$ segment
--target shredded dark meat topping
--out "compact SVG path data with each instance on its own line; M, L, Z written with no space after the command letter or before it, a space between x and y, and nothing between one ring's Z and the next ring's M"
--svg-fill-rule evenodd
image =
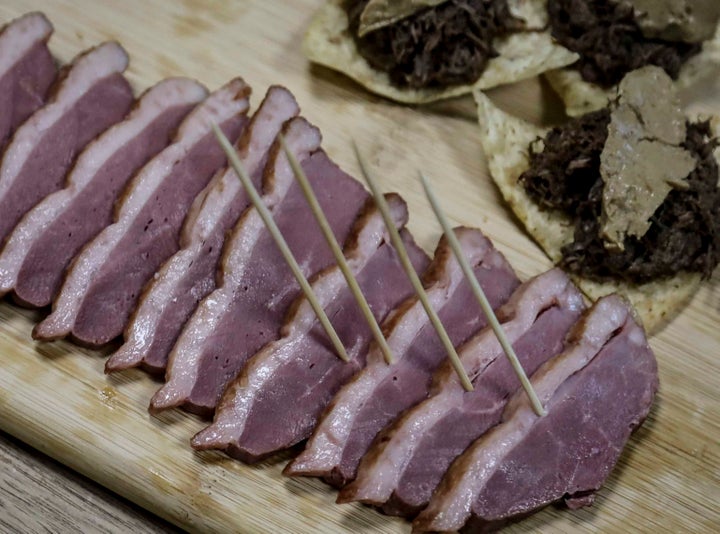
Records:
M607 0L548 0L549 23L553 37L563 46L580 54L581 58L575 64L584 80L606 87L618 84L626 73L647 65L655 65L664 69L673 79L677 79L681 67L686 60L699 52L702 47L698 44L665 41L645 38L635 20L632 6L626 3Z
M531 167L520 178L528 193L535 201L545 208L562 210L570 214L577 212L581 204L587 201L591 189L599 178L600 156L607 137L607 128L610 122L610 110L606 108L587 114L560 127L550 130L545 138L531 145Z
M681 271L699 272L708 278L720 260L720 189L718 185L718 165L712 153L718 142L712 138L709 122L688 123L686 139L682 146L694 156L698 164L688 177L688 189L671 191L652 217L652 224L645 236L625 238L624 251L609 251L600 235L603 181L600 175L600 154L605 143L610 116L608 108L580 117L550 131L542 143L533 143L530 148L530 167L519 179L530 196L544 208L561 210L572 218L575 224L574 241L563 248L562 266L572 272L594 279L618 278L639 283L675 275Z
M522 28L521 21L511 15L506 0L449 0L437 6L424 9L409 17L387 27L370 32L361 38L357 35L361 14L369 0L349 0L344 4L348 15L350 32L356 43L359 52L373 68L387 72L393 84L400 87L418 88L456 85L475 82L481 75L490 59L497 56L497 51L492 47L495 36Z

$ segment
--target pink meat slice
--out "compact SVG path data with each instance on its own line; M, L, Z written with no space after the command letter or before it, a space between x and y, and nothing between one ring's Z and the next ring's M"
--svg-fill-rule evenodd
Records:
M553 502L564 500L571 509L591 504L594 495L608 477L632 432L641 425L650 410L658 385L657 364L642 329L634 320L626 302L615 294L598 300L574 329L568 349L547 362L532 376L531 381L548 414L541 418L535 415L524 392L518 391L507 405L501 423L478 440L451 466L427 508L418 517L413 526L415 532L464 530L474 532L495 530L510 521L527 515Z
M339 268L335 265L321 274L313 283L313 288L350 357L350 363L342 362L335 353L307 300L303 299L282 329L282 337L266 346L250 360L237 379L228 386L218 407L213 424L195 436L192 443L196 449L218 448L246 462L257 461L275 452L289 447L307 438L317 423L321 413L341 386L364 366L372 334ZM365 212L359 217L344 253L351 269L376 319L381 322L388 313L414 291L389 241L382 218L373 201L369 201ZM422 272L430 260L404 229L402 236L415 270ZM398 195L388 195L395 225L402 229L407 220L407 207Z
M156 411L179 406L204 415L212 414L227 384L237 376L248 359L267 343L277 338L290 304L299 293L299 287L255 209L250 207L243 215L226 241L218 277L218 287L203 300L183 330L169 358L165 384L152 399L151 410ZM309 277L333 263L333 256L303 196L285 156L276 141L271 151L264 177L264 199L304 273ZM284 134L289 145L296 155L316 192L321 205L339 242L345 242L353 223L368 195L360 184L337 167L320 148L321 138L319 131L301 118L295 118L284 127Z
M218 174L196 200L185 222L180 242L182 247L160 269L141 299L140 303L125 332L125 342L106 364L106 372L119 370L140 365L150 372L162 372L166 367L168 356L184 325L197 307L198 303L216 287L215 277L225 236L249 204L247 196L232 168L228 168ZM263 102L252 118L238 144L239 155L257 188L261 185L262 173L270 147L285 122L298 114L299 108L292 94L284 88L275 86L269 89Z
M46 96L57 74L57 68L47 46L47 42L53 31L52 25L42 13L34 12L23 15L9 23L0 30L0 149L3 148L16 128L45 103Z
M65 269L82 246L112 222L113 204L133 174L168 144L179 123L190 110L207 96L205 88L193 80L176 78L162 81L142 96L126 119L110 128L89 144L79 156L67 179L66 187L49 195L26 214L10 235L0 257L0 295L12 290L16 299L27 306L40 307L49 305L59 289Z
M208 184L214 173L226 164L225 155L211 130L211 124L216 123L232 141L237 139L247 122L248 97L250 89L241 78L236 78L212 94L182 121L174 141L141 169L124 192L115 221L94 238L73 261L50 315L34 329L35 339L52 340L71 335L76 342L89 346L101 346L122 334L144 286L162 263L177 250L182 223L195 197Z
M367 366L346 385L332 401L303 452L285 470L286 475L320 476L338 487L354 478L360 460L369 448L376 435L402 412L427 397L432 373L448 357L418 298L411 298L385 326L388 342L396 358L394 365L387 365L377 348L369 353ZM424 282L430 301L446 328L452 342L457 346L486 325L486 319L470 290L469 286L444 237L438 244L433 262L424 275ZM456 233L464 252L494 308L506 301L519 282L510 265L480 231L461 227Z
M453 460L489 429L499 423L508 398L520 388L520 384L493 331L487 327L461 348L459 355L471 378L474 388L470 393L464 390L449 365L444 365L436 374L429 398L402 415L395 423L385 430L361 462L356 480L341 490L340 499L344 502L356 500L382 506L384 511L397 515L413 516L426 506L433 492ZM568 332L577 321L584 308L582 295L561 270L553 269L528 281L519 287L498 313L504 330L527 374L531 374L546 361L563 350Z
M132 89L122 74L128 63L127 54L119 44L110 41L77 57L61 76L61 80L46 105L38 110L18 128L5 150L0 168L0 243L6 238L24 214L46 196L64 186L66 174L70 169L76 157L88 143L103 131L124 117L134 102Z

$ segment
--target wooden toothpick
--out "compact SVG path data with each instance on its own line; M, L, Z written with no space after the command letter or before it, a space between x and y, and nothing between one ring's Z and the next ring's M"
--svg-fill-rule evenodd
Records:
M362 291L345 258L341 248L320 205L305 173L294 154L288 149L284 137L279 135L280 142L290 163L296 178L309 205L336 260L338 266L344 276L350 290L357 302L361 311L371 330L375 340L380 348L388 365L393 363L393 356L380 327L372 312Z
M371 174L364 158L358 149L357 144L353 142L353 146L362 172L385 222L393 245L414 289L439 337L450 359L451 364L459 377L463 388L467 391L472 391L473 387L449 337L437 314L431 305L422 284L411 263L398 231L393 223L386 200L378 189L375 181Z
M258 193L231 143L216 124L212 124L212 130L224 151L232 167L244 186L252 203L272 236L296 279L332 343L338 356L346 363L349 359L346 350L333 327L294 257L268 209Z
M491 326L531 402L533 408L537 415L541 417L547 413L543 407L516 354L494 312L482 288L478 282L468 262L463 253L459 242L438 202L436 197L430 186L429 182L424 174L420 171L420 178L427 197L437 218L441 225L450 246L458 262Z

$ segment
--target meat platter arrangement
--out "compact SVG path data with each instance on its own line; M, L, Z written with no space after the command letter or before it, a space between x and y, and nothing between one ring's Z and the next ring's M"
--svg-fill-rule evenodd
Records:
M354 169L347 147L329 139L334 123L369 124L366 106L392 126L394 113L416 113L384 102L349 107L346 115L321 110L334 104L312 96L313 88L299 91L274 69L259 76L269 85L261 92L254 82L253 68L215 68L213 92L195 79L208 80L200 71L175 71L162 80L156 65L129 72L123 25L104 22L117 41L95 40L57 70L50 17L60 33L61 20L35 12L18 18L0 34L0 66L12 65L0 81L11 95L2 111L4 154L0 170L0 292L9 296L0 309L1 345L9 354L1 379L2 428L189 530L358 530L363 524L379 531L492 530L542 511L510 528L616 527L673 520L667 507L644 512L642 519L613 512L638 505L643 491L668 496L690 487L713 486L713 436L703 429L703 410L717 402L702 366L716 345L712 247L704 240L683 252L692 259L670 290L641 274L612 286L659 284L653 307L637 297L632 288L621 296L592 294L585 272L556 257L533 223L532 209L519 210L499 170L515 159L514 135L526 126L496 110L475 85L481 128L462 120L430 115L412 118L388 145L405 146L401 159L380 145L370 146L384 188L406 194L408 178L395 184L391 175L416 164L408 140L424 144L449 125L477 135L435 153L429 174L453 163L451 154L473 145L484 148L492 176L520 219L552 259L570 272L550 267L500 206L501 200L490 184L478 196L488 196L491 216L468 204L467 181L454 186L445 168L443 194L459 203L455 234L548 414L534 412L443 237L426 216L420 225L412 226L419 213L430 214L410 192L407 202L397 193L385 195L414 269L446 326L474 388L464 390L400 265L372 196L343 168ZM217 124L232 143L324 307L351 359L341 362L231 167L209 126ZM372 337L294 178L280 135L307 175L396 359L388 366ZM663 142L686 175L665 177L669 189L688 196L705 181L717 181L712 122L690 122L677 141ZM702 482L648 474L667 465L668 472L677 472L673 450L662 452L664 441L680 435L657 436L666 409L673 424L685 414L683 439L693 438L709 475ZM636 98L640 75L622 78L610 108L606 150L623 112L652 114ZM221 21L195 7L176 17L176 32ZM682 409L657 403L658 374L685 382L669 384L669 394L685 395ZM636 234L638 223L603 214L602 232ZM713 512L698 508L672 510L697 526L713 525ZM650 69L654 87L674 103L673 83ZM532 130L532 137L518 142L518 155L545 132ZM222 2L215 9L229 18L245 16ZM253 8L256 21L275 16L272 8ZM320 92L359 90L336 88L332 77ZM681 314L648 343L668 317ZM513 125L499 144L492 134ZM128 33L134 47L148 37ZM690 353L682 362L674 355L679 348Z

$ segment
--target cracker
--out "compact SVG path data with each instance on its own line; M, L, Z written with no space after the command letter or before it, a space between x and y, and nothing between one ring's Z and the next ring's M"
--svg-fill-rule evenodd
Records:
M579 72L575 69L570 67L549 71L544 74L549 83L565 104L567 115L574 117L605 107L610 99L615 97L617 90L617 85L607 89L583 80ZM712 39L705 42L700 53L689 59L681 69L676 84L679 91L686 89L694 85L704 78L720 71L720 24Z
M530 235L538 242L552 261L556 263L562 259L561 248L572 241L574 229L571 219L561 212L541 209L528 195L517 180L529 165L528 145L531 141L544 136L547 131L504 112L495 106L479 89L473 93L477 103L482 145L490 172L504 198L521 221ZM571 274L574 281L592 301L610 293L618 292L630 300L649 333L656 331L682 308L698 288L701 280L701 274L683 272L671 278L643 284L632 284L622 281L598 282Z
M455 86L445 88L401 89L391 84L387 73L372 68L358 52L353 39L348 30L348 20L341 0L329 0L316 14L308 27L303 43L304 54L312 61L342 72L376 94L401 102L411 104L421 104L470 93L474 88L485 89L535 76L549 70L568 65L577 60L577 55L554 43L548 31L544 29L547 21L545 0L508 0L512 13L526 20L529 27L538 31L512 33L494 41L499 56L490 60L484 72L475 84Z

